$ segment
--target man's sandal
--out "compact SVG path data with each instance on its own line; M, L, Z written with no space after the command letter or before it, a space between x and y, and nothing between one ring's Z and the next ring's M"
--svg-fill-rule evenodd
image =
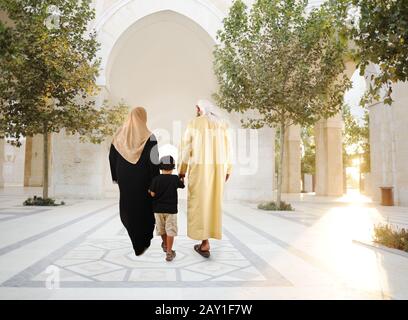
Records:
M208 249L207 251L201 250L201 244L198 244L194 246L194 250L202 256L206 258L209 258L210 256L210 252Z

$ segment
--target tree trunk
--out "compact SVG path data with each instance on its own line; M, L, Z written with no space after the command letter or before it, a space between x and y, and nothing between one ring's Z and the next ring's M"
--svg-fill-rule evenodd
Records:
M46 124L44 124L43 141L43 199L47 199L48 197L48 172L49 168L48 163L49 165L48 152L48 129Z
M282 181L283 171L284 151L285 126L284 122L282 122L280 128L280 158L278 172L278 180L276 204L279 211L280 210L281 204Z

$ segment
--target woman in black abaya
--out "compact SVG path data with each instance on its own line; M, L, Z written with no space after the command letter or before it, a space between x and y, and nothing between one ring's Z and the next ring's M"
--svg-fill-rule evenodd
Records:
M152 199L148 193L148 189L153 178L160 173L159 168L159 157L156 138L149 130L146 125L147 119L147 114L145 109L141 107L137 107L132 110L124 124L115 134L110 150L109 158L112 177L113 181L119 185L120 195L120 218L130 237L136 256L143 254L149 248L153 233L155 221L152 206Z

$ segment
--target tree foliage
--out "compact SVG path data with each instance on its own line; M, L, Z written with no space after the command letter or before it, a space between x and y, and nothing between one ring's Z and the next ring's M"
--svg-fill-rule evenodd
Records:
M307 1L257 0L249 14L244 3L238 0L233 3L229 16L224 20L224 29L217 34L221 43L215 51L215 69L220 85L219 92L215 96L219 105L229 111L245 112L251 110L256 110L260 117L253 117L244 122L246 126L258 128L265 126L273 127L285 120L287 124L314 124L318 119L335 115L340 109L344 90L350 85L346 76L339 79L339 76L344 69L343 59L347 46L347 41L336 32L334 18L326 7L315 9L306 17L305 13Z
M351 84L343 73L344 69L344 57L347 51L347 38L337 22L334 8L328 3L307 13L307 1L284 0L257 0L249 11L242 0L235 0L228 15L224 20L224 28L217 33L220 44L215 49L215 71L219 84L219 90L215 96L218 105L226 110L244 113L246 118L242 119L244 127L259 128L266 126L280 128L281 143L287 127L293 124L310 125L321 119L333 116L341 110L344 92ZM281 171L279 169L278 182L278 202L280 201ZM284 151L281 147L281 169Z
M75 0L48 0L44 1L26 0L1 0L0 9L5 11L13 23L13 27L0 26L0 50L4 51L0 58L1 75L0 80L1 130L4 135L17 141L23 136L56 132L65 129L67 133L86 135L94 142L100 142L103 135L113 130L116 122L110 122L121 109L105 107L97 110L93 97L99 92L95 80L98 74L99 64L96 54L99 47L95 32L87 33L88 24L94 17L94 11L90 5L90 0L79 1ZM54 10L58 10L58 16Z
M363 105L376 100L384 99L384 103L391 104L392 100L392 83L408 80L408 1L404 0L345 0L355 13L352 18L351 38L355 41L357 49L357 53L356 57L360 67L361 75L364 75L370 63L372 63L379 66L379 72L370 76L371 84L367 92L362 101ZM382 96L382 88L385 92L385 96Z
M63 129L70 134L79 134L92 142L99 143L105 136L113 133L125 110L124 106L95 108L95 97L99 91L96 82L100 63L96 56L99 45L94 31L88 31L90 21L94 19L95 13L90 0L42 0L0 0L0 10L4 11L12 22L11 26L0 24L0 104L0 136L8 138L19 146L21 137L42 134L46 143L49 133L58 133ZM44 197L45 199L48 180L48 153L44 142Z

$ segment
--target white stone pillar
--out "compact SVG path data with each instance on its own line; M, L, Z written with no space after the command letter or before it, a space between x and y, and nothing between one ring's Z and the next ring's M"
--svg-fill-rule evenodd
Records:
M4 139L0 139L0 187L4 187L4 173L3 175L4 166L5 148L5 141Z
M394 101L391 106L386 105L382 102L375 103L369 107L370 117L370 146L371 164L370 183L371 195L374 201L381 201L381 187L393 187L394 205L408 206L408 142L407 138L408 134L408 114L407 110L408 100L408 82L403 83L399 82L393 85L393 90L392 97Z
M43 180L43 135L34 135L36 136L26 138L25 156L24 181L24 186L31 187L38 187L42 186Z
M284 156L283 169L282 192L285 193L300 193L301 189L301 166L300 131L301 129L299 125L294 126L290 126L286 131L285 137Z
M343 170L342 147L342 133L343 123L341 114L339 114L327 120L320 120L315 126L316 159L316 195L327 196L339 196L343 195Z
M393 170L394 155L392 145L393 137L391 129L391 122L390 120L391 106L385 106L383 102L378 102L369 107L370 115L370 119L369 123L370 127L370 155L371 159L370 163L371 171L372 192L371 194L373 201L381 201L380 187L394 187Z

